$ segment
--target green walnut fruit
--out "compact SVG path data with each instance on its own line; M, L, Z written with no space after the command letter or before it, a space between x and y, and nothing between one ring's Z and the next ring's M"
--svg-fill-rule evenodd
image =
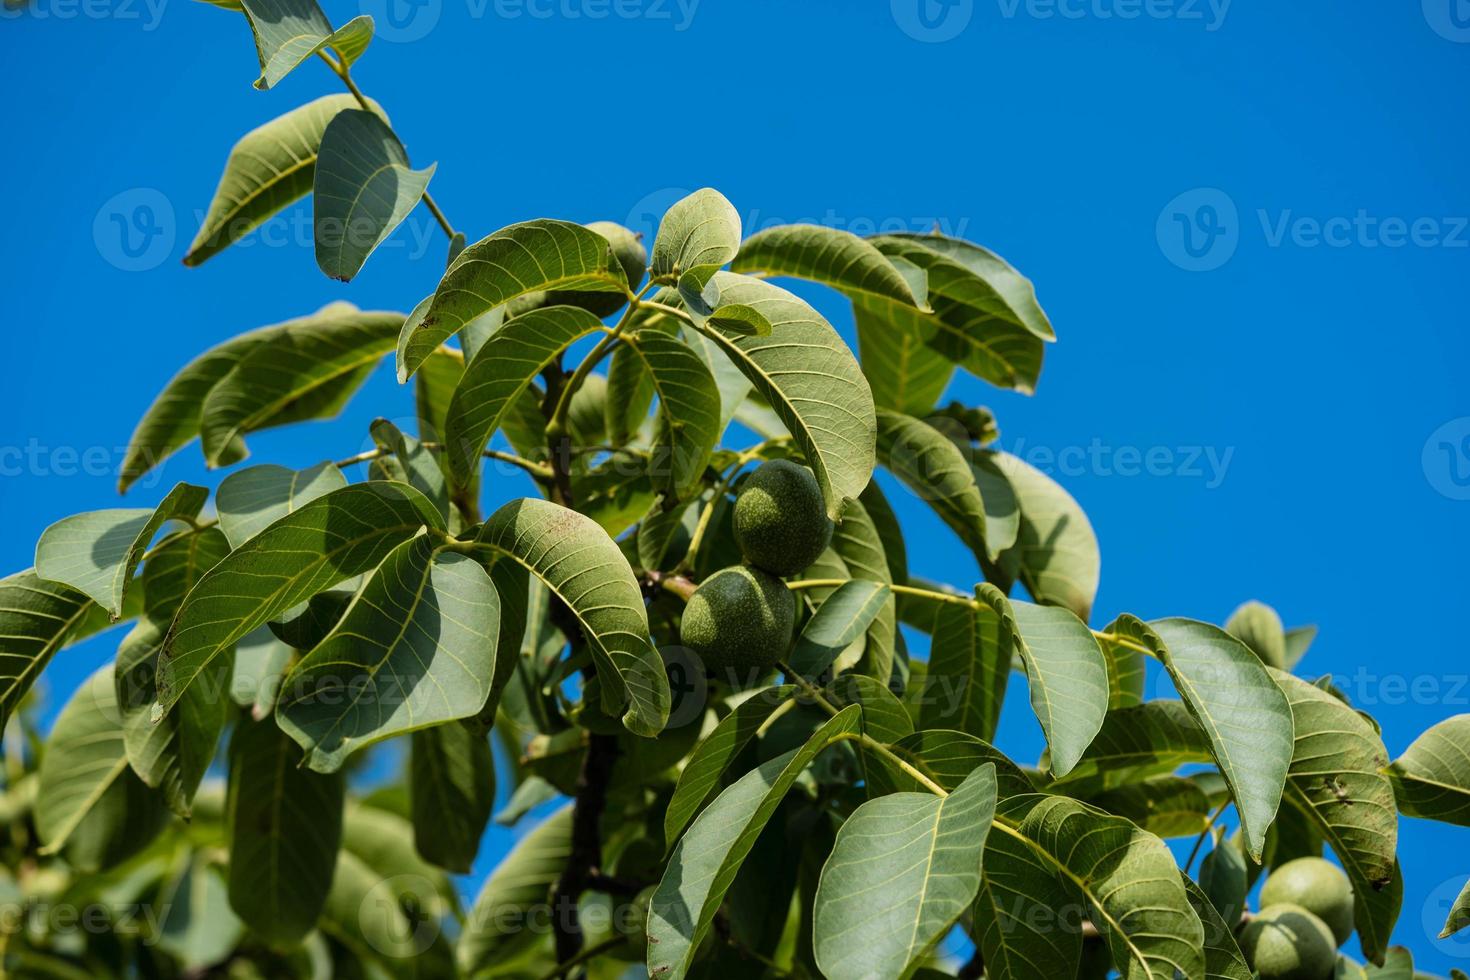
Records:
M1337 956L1332 932L1322 920L1297 904L1282 903L1267 906L1247 923L1240 933L1240 947L1248 962L1261 980L1326 980L1333 975Z
M587 224L585 227L608 240L612 247L613 256L622 268L630 287L636 292L645 274L647 253L637 234L622 226L612 222L601 221ZM566 290L548 292L543 305L571 305L580 307L600 317L607 316L621 308L627 302L623 293Z
M749 563L778 576L794 575L811 565L828 546L833 532L833 523L827 516L821 491L810 469L789 460L773 460L764 463L747 478L738 495L733 512L733 531L738 546Z
M1263 906L1286 903L1302 907L1326 923L1333 935L1337 946L1343 945L1354 930L1354 900L1352 887L1345 873L1335 865L1319 857L1304 857L1287 862L1271 873L1261 891L1260 900Z
M734 566L719 571L701 584L687 602L681 625L681 642L700 656L707 668L714 670L770 668L785 654L794 630L796 615L796 599L780 579L758 568Z

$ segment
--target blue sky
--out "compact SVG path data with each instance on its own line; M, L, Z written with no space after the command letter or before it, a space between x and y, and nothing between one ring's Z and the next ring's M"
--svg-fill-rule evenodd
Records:
M1470 76L1470 19L1463 0L1262 3L1186 0L440 0L348 0L325 5L335 24L372 12L381 33L353 74L387 108L416 165L440 164L430 189L472 239L523 218L613 219L645 229L682 190L714 185L737 205L748 229L807 219L858 231L939 228L991 246L1033 279L1058 334L1035 398L1004 394L962 378L950 395L997 411L1004 447L1049 467L1089 511L1105 555L1096 622L1122 611L1220 621L1253 596L1323 630L1305 669L1331 673L1379 720L1394 755L1432 722L1470 709L1463 615L1470 533L1470 353L1463 292L1470 249L1464 96ZM268 94L250 88L258 66L241 17L187 0L39 0L5 27L8 215L0 241L7 378L0 391L0 567L23 569L44 526L72 512L116 505L115 472L132 426L165 380L197 351L234 334L345 298L364 307L407 309L438 280L446 243L421 208L347 287L324 279L313 262L306 206L195 271L179 263L236 137L335 86L323 66L307 65ZM1397 937L1440 973L1470 961L1470 941L1433 942L1448 902L1470 872L1466 832L1406 821L1401 845L1408 892ZM361 450L374 415L410 416L410 395L383 369L339 420L253 437L256 459L303 465ZM974 562L911 497L901 499L916 571L968 585ZM105 639L61 656L46 677L57 700L112 652ZM218 481L188 449L128 500L151 504L176 480ZM1030 759L1040 745L1022 697L1013 697L1001 744ZM850 316L841 298L814 288L804 292L849 336ZM497 831L481 863L489 867L509 837ZM526 491L509 481L489 489L497 497Z

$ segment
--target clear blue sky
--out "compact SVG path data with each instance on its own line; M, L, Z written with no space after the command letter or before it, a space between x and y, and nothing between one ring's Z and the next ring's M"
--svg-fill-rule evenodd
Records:
M1239 601L1256 596L1323 630L1306 669L1328 672L1381 720L1394 755L1428 724L1470 708L1464 617L1470 530L1470 354L1464 292L1470 260L1469 130L1470 29L1461 0L1238 3L1202 0L362 0L382 31L354 74L385 105L418 167L438 161L432 191L472 239L523 218L611 219L644 226L683 190L712 184L736 203L748 227L808 219L857 230L939 227L995 248L1034 280L1058 333L1036 398L999 394L967 378L951 394L996 409L1007 450L1049 452L1096 526L1105 556L1097 622L1124 611L1222 621ZM0 245L6 381L0 393L0 567L23 569L44 526L73 512L115 505L115 470L133 424L168 377L195 353L233 334L344 298L366 307L409 309L439 278L445 245L421 208L349 287L325 280L314 265L306 206L271 224L267 236L187 271L178 263L239 134L335 87L324 67L308 64L268 94L250 88L258 67L242 17L185 0L38 0L3 28L9 90L1 171L10 194ZM1433 943L1447 903L1470 872L1470 833L1405 822L1402 845L1408 893L1397 937L1439 973L1470 961L1470 941ZM383 369L339 420L252 438L256 459L303 465L359 451L373 415L409 416L411 399ZM973 561L907 496L915 570L968 585ZM110 639L62 655L46 677L56 700L112 651ZM218 481L188 449L129 500L151 504L177 479ZM1026 759L1040 746L1022 700L1014 699L1001 742ZM851 320L841 298L815 289L807 293L847 333ZM361 10L348 0L326 4L338 25ZM488 868L510 836L496 831L481 862ZM140 219L125 247L114 216Z

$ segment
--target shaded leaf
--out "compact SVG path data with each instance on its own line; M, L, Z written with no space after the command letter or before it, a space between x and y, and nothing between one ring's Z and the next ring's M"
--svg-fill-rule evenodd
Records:
M486 969L508 961L520 951L538 941L538 930L530 927L534 923L547 921L550 889L561 874L572 851L572 808L569 804L550 816L516 844L484 883L467 918L457 946L456 957L461 972L467 976L476 976Z
M34 814L36 830L46 854L64 852L68 863L80 871L94 872L116 865L142 850L162 830L168 815L161 796L146 787L128 765L115 688L114 669L109 663L85 680L56 718L40 766Z
M410 167L407 153L391 128L376 113L355 109L342 111L330 120L322 136L314 177L314 236L317 264L327 276L343 281L352 280L370 255L412 211L423 194L436 167L415 171Z
M330 306L312 316L288 324L260 338L209 391L203 402L200 430L206 461L215 468L241 460L247 453L242 439L247 433L292 422L334 416L393 346L403 321L402 313L364 312L343 304Z
M951 359L927 344L918 326L907 322L893 322L867 306L855 303L854 312L860 356L877 407L920 417L930 412L948 387L955 371L955 364Z
M1181 877L1191 906L1203 926L1204 980L1252 980L1254 973L1246 961L1234 936L1233 923L1227 923L1202 889L1181 873Z
M879 461L932 509L981 560L992 556L987 553L985 506L970 463L960 448L944 434L917 419L889 411L877 412L878 427L877 450Z
M1089 618L1100 575L1100 555L1095 534L1080 506L1066 491L1044 474L1010 454L997 452L989 456L1011 484L1021 512L1022 521L1015 548L1001 559L1014 558L1021 582L1038 602L1066 606L1085 621Z
M327 461L300 471L273 464L256 465L233 473L222 481L216 494L219 525L232 548L238 548L268 526L314 499L348 484L338 467Z
M688 495L701 479L720 434L720 398L714 379L702 358L683 342L662 332L646 331L627 338L625 346L639 357L657 395L660 420L651 468L655 487L680 499Z
M415 848L426 861L451 872L469 874L493 809L496 789L494 762L489 740L483 729L460 723L449 723L413 732L410 771L410 792Z
M995 738L1014 654L1013 631L994 608L984 603L966 604L935 603L929 663L920 715L920 727L928 729L953 729L969 733L989 742Z
M976 598L998 612L1014 628L1018 653L1025 667L1030 687L1032 707L1046 735L1052 773L1058 777L1066 775L1077 763L1102 726L1108 703L1107 665L1097 642L1084 623L1065 609L1007 600L996 589L984 583L977 587Z
M155 509L111 509L76 515L54 523L43 532L36 549L36 573L42 578L67 585L88 596L115 619L121 615L125 593L149 543L169 520L194 520L208 496L208 489L180 482Z
M783 685L757 691L734 708L697 746L682 770L665 812L664 827L666 843L671 847L713 794L730 763L751 741L779 708L790 702L797 692L795 685Z
M956 281L949 294L971 307L985 311L997 319L1023 327L1038 338L1049 341L1055 339L1054 329L1036 301L1034 286L1004 260L983 247L967 241L935 233L909 234L900 233L891 237L918 244L960 265L971 274L974 280Z
M864 503L860 500L849 502L844 511L843 521L834 530L831 547L844 562L855 580L875 582L885 586L891 585L893 581L884 542ZM868 627L864 655L855 669L886 684L892 677L898 657L897 606L895 597L891 593Z
M388 554L330 634L291 669L276 709L277 722L305 751L305 764L318 772L335 772L352 752L391 736L478 714L489 696L496 663L500 608L498 596L485 569L470 556L437 547L426 533L420 533Z
M993 765L996 771L998 791L1001 798L1034 792L1034 787L1024 771L992 745L969 734L950 730L923 730L902 737L890 746L891 751L920 773L947 790L953 790L975 769L985 764ZM878 792L918 791L925 788L908 774L890 764L869 771Z
M1033 980L1076 976L1082 953L1082 928L1086 915L1053 863L1019 836L993 831L986 845L981 885L973 910L973 928L988 980Z
M315 0L239 0L252 28L262 74L255 84L255 88L270 89L309 57L329 47L343 64L350 65L364 52L373 34L373 23L371 17L359 16L335 32Z
M1243 642L1267 665L1280 669L1286 669L1286 637L1280 617L1272 607L1258 601L1253 600L1243 604L1235 610L1224 625L1225 630Z
M1443 928L1438 938L1445 939L1464 929L1470 922L1470 881L1456 898L1448 914Z
M665 980L679 980L686 975L741 864L788 789L811 761L835 740L853 735L859 728L859 708L848 707L817 729L804 745L762 764L727 788L696 819L675 848L651 904L648 919L648 971Z
M271 721L241 721L236 727L230 744L227 813L229 849L229 894L231 907L254 931L271 943L295 944L311 930L326 901L339 846L346 781L342 774L320 774L301 767L301 749Z
M824 600L814 616L808 621L789 656L789 664L799 677L818 678L828 670L841 652L865 634L869 626L890 598L891 591L881 583L865 581L850 581L845 583Z
M5 728L12 714L57 651L67 644L97 607L82 594L58 583L42 579L31 569L0 579L0 679L0 731Z
M351 94L325 96L293 110L247 133L231 150L223 174L199 230L183 260L186 266L196 266L218 253L312 190L318 153L326 126L339 112L360 106Z
M390 551L426 526L442 530L441 517L417 491L400 483L374 482L343 487L313 501L269 526L206 573L187 597L168 635L159 670L159 713L169 711L195 677L215 658L250 632L321 591L378 566Z

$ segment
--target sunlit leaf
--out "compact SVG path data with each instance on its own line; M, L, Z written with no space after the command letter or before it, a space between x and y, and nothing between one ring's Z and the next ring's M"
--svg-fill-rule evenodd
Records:
M324 494L348 485L339 468L328 461L299 471L272 464L256 465L233 473L222 481L217 491L216 500L220 526L232 548L239 547L271 524Z
M335 31L315 0L239 0L251 25L261 68L261 75L254 85L260 89L271 88L309 57L329 47L342 63L349 65L362 55L373 35L373 23L371 17L359 16Z
M727 199L713 189L704 188L680 200L670 207L661 220L652 250L649 271L655 281L673 284L687 273L706 274L729 263L739 250L741 238L741 218Z
M810 224L776 226L759 232L744 241L732 267L735 272L795 277L823 283L848 295L867 294L922 308L926 306L927 288L918 288L926 279L920 275L918 284L907 280L882 253L869 242L845 230Z

